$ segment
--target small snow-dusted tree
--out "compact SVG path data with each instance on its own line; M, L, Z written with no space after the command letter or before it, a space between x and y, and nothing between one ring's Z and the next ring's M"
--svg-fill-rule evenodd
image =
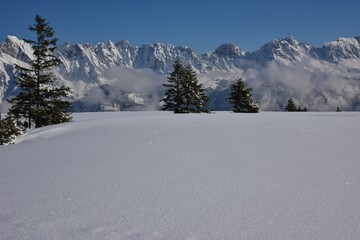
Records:
M0 115L0 145L9 144L11 144L13 139L22 134L22 132L21 128L17 126L16 121L16 120L13 115L10 114L4 119L1 118L1 113Z
M166 88L165 96L162 101L164 102L163 110L167 110L174 111L174 113L204 112L206 111L205 107L208 99L202 84L199 83L197 79L196 73L191 66L183 67L180 60L177 58L173 65L174 70L171 72L167 83L162 85Z
M52 72L53 68L59 65L60 61L54 54L56 47L57 38L55 38L53 29L45 19L37 15L35 18L35 24L29 27L30 31L35 32L36 36L35 40L24 40L32 45L34 60L29 63L29 67L16 65L20 73L17 79L17 85L21 88L20 93L15 97L8 100L12 105L10 112L17 118L23 120L30 129L33 121L36 128L43 126L65 122L71 119L69 111L70 109L70 102L65 99L70 92L70 88L63 86L55 77Z
M239 78L234 84L230 85L230 97L227 98L228 102L233 105L233 112L240 113L240 112L245 113L255 113L259 112L259 107L258 105L252 98L251 88L247 88L246 85L242 79L243 78Z
M296 106L292 98L291 97L288 101L286 106L285 107L285 111L290 112L298 111L297 110Z

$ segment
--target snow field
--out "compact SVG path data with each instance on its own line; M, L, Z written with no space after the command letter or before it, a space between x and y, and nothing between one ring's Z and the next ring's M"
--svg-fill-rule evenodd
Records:
M257 114L238 114L223 112L212 114L185 114L175 115L168 112L118 112L114 113L88 113L74 114L74 122L37 129L20 138L15 146L0 146L0 235L2 239L30 240L63 239L265 239L358 239L360 235L360 168L359 113L284 113L264 112Z

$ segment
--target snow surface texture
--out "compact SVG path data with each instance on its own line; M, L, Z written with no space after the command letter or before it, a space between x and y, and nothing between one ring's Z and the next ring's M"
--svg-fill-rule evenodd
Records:
M193 114L175 115L168 112L117 112L113 113L88 113L74 114L74 122L37 129L18 139L18 144L0 147L0 235L2 240L13 239L19 240L164 239L341 239L360 239L360 158L359 125L360 113L281 113L237 114L222 112L211 114Z

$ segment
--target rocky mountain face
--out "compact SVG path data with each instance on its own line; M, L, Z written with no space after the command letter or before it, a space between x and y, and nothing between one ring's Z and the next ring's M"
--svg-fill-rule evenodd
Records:
M214 110L226 110L230 109L226 101L228 94L228 88L232 81L242 77L249 86L253 88L254 97L259 103L262 110L282 110L288 99L292 97L297 105L316 111L331 111L339 107L345 110L360 110L360 38L340 38L335 41L326 43L320 48L304 43L300 43L291 37L274 40L266 44L257 51L249 53L232 44L223 44L214 51L199 55L189 47L157 43L138 47L132 46L126 41L100 43L96 45L64 43L57 48L57 55L63 64L54 70L60 84L64 84L73 88L72 98L75 111L139 110L152 110L159 109L159 102L164 92L162 85L171 70L175 59L180 58L184 65L190 65L197 71L199 79L207 89L211 98L210 107ZM17 72L15 64L24 66L33 59L31 46L13 36L9 36L2 43L0 49L0 111L6 111L7 105L5 99L17 94L18 90L15 83Z

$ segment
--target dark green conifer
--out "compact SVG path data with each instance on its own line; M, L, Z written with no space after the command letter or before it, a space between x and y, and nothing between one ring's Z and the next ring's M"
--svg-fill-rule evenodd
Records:
M202 84L198 82L196 73L191 66L192 65L188 65L185 69L184 93L184 94L186 109L186 111L191 112L206 112L206 106L208 101L208 97L205 92L205 90Z
M45 19L37 15L35 18L35 25L30 25L28 29L36 34L35 40L24 40L32 45L34 60L30 61L28 67L15 65L20 73L17 79L17 83L20 88L20 93L16 97L9 100L12 106L9 112L19 119L23 119L29 129L34 121L36 129L38 127L70 121L70 102L66 100L70 92L70 88L64 86L52 73L53 69L61 63L54 53L56 49L57 38L55 38L53 29Z
M4 119L1 118L1 113L0 116L0 145L9 144L11 144L13 139L22 134L22 132L21 128L17 126L16 120L14 116L10 114Z
M227 98L228 102L233 105L233 112L234 112L241 113L239 112L255 113L259 112L259 107L258 105L252 98L251 88L247 88L246 85L242 79L243 78L239 78L234 84L230 85L230 97Z
M164 102L163 109L164 110L174 111L174 113L204 112L206 111L205 107L208 100L204 90L203 85L198 82L197 77L195 72L189 64L185 69L177 57L173 65L174 70L171 72L167 83L162 85L166 88L165 96L162 101Z
M290 112L298 111L297 110L296 106L292 98L291 97L288 101L286 106L285 107L285 111Z
M164 110L174 111L175 113L179 113L183 111L184 101L182 94L183 90L184 73L185 71L181 63L180 59L177 58L174 63L173 66L173 72L171 72L167 83L162 85L166 88L167 88L163 102L164 102L163 109Z

